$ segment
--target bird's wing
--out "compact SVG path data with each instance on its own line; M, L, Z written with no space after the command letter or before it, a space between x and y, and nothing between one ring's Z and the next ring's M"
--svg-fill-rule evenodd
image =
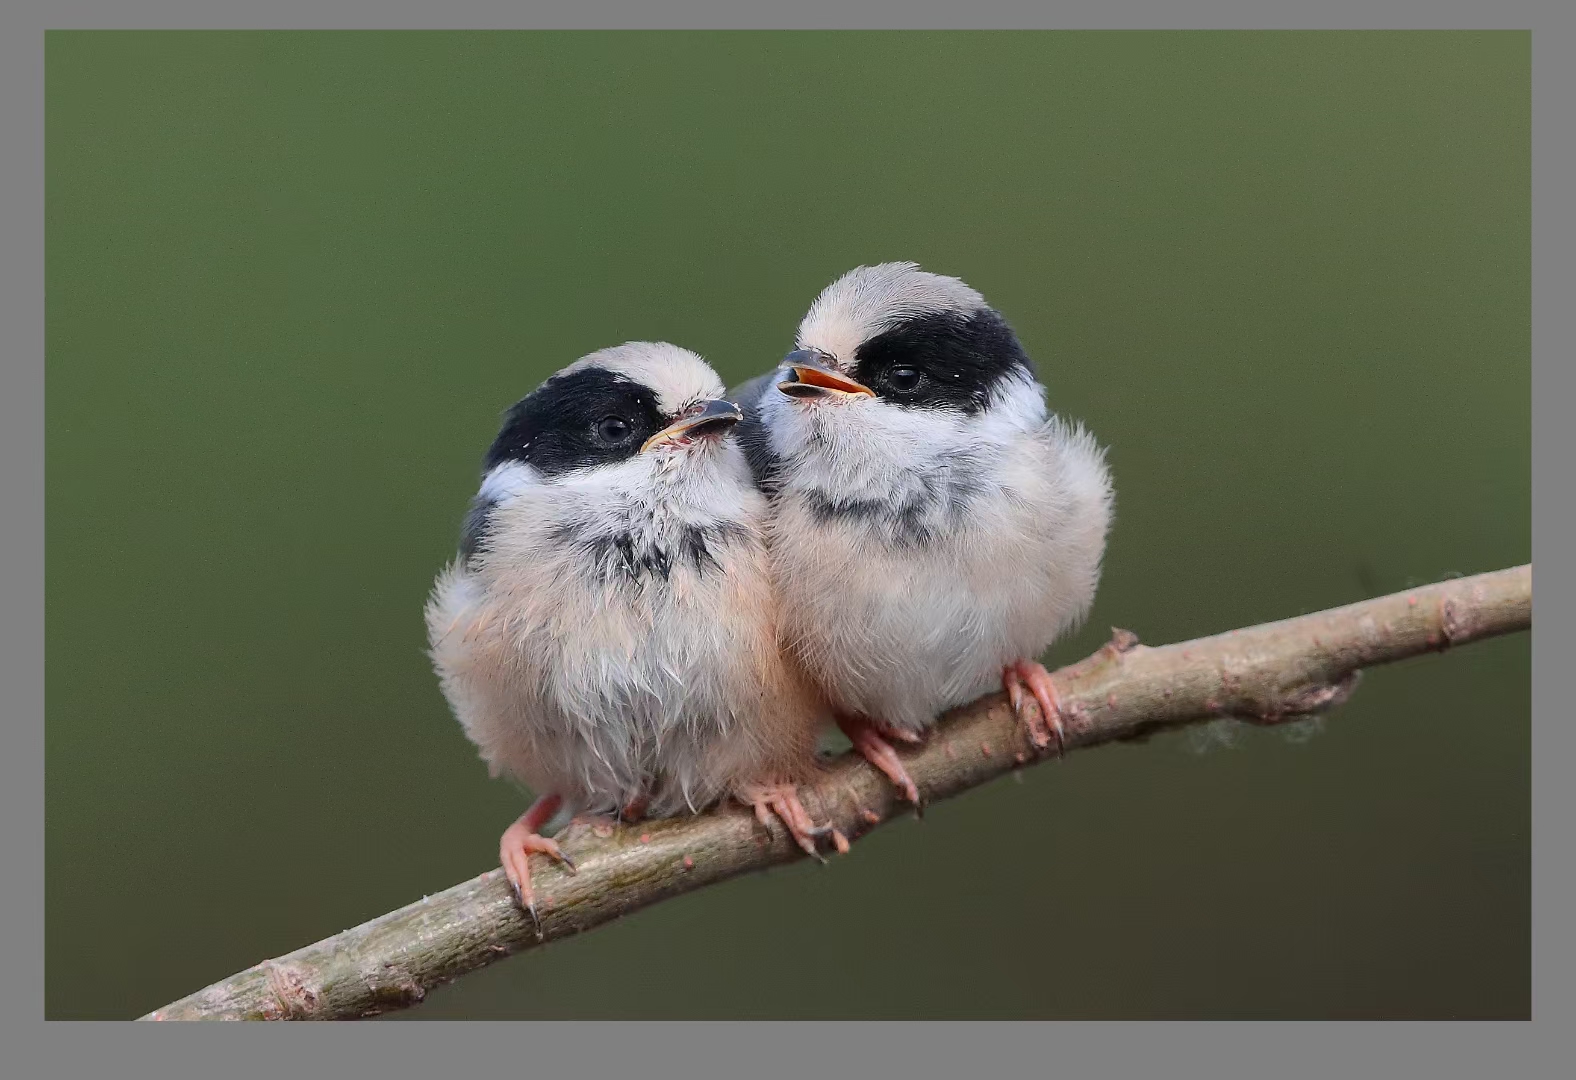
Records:
M769 391L775 380L777 368L744 382L729 392L728 399L738 405L745 417L736 427L735 431L748 460L757 487L769 497L775 495L779 486L776 474L779 461L770 448L765 427L761 420L758 405L761 394Z
M497 504L495 500L486 498L479 494L472 498L463 520L459 545L459 554L462 560L468 562L477 554L486 538L491 526L491 512Z

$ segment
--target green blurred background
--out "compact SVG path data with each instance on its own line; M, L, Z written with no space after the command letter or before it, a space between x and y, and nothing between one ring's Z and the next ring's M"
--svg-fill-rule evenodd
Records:
M1082 656L1116 623L1158 644L1530 559L1530 47L1527 33L103 33L51 33L47 43L48 506L47 1013L51 1018L125 1018L487 869L524 796L487 774L449 714L423 653L422 601L446 558L500 412L550 372L592 349L632 338L669 339L704 353L731 383L777 360L814 293L855 264L904 258L967 279L1009 317L1040 364L1054 408L1086 421L1110 449L1119 502L1104 584L1088 629L1049 658ZM1072 756L887 827L826 868L800 865L712 888L481 972L435 994L409 1017L1528 1017L1530 1008L1529 639L1521 635L1370 672L1355 700L1308 737L1224 727Z

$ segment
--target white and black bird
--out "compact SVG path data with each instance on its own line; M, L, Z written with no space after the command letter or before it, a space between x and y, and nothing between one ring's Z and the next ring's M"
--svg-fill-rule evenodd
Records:
M494 776L507 773L539 797L501 839L500 859L523 905L535 919L528 855L538 852L569 864L556 842L539 832L562 808L578 815L664 816L697 811L731 795L752 806L764 823L775 812L807 852L828 829L815 826L797 798L795 784L813 777L816 733L830 714L811 683L779 647L775 601L764 534L768 506L731 431L741 415L712 368L692 352L664 343L634 342L590 354L556 374L510 409L484 461L484 478L465 520L459 557L440 573L425 610L431 653L445 696Z
M917 804L919 795L889 740L918 741L940 713L998 687L1005 687L1038 748L1061 742L1063 729L1053 681L1035 658L1086 615L1096 592L1114 497L1103 451L1083 428L1049 412L1033 364L1005 319L960 279L924 272L913 263L890 263L854 269L821 292L798 327L796 347L776 370L744 384L733 396L747 414L739 430L758 483L774 503L770 534L784 638L817 681L855 747ZM1025 709L1027 691L1040 704L1040 717Z

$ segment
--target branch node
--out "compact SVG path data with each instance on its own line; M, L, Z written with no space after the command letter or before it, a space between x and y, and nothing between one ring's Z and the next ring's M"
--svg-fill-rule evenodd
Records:
M1104 646L1112 655L1120 656L1131 651L1140 645L1140 640L1137 634L1129 630L1116 627L1111 627L1111 640Z
M1330 711L1345 703L1355 690L1362 676L1361 670L1353 670L1335 681L1310 683L1283 693L1277 700L1262 704L1259 708L1240 714L1239 718L1258 725L1271 726L1297 719Z
M265 1008L265 1012L278 1012L278 1018L309 1019L316 1013L320 995L309 983L307 972L293 964L286 964L271 960L264 965L268 984L273 997L274 1009Z
M1441 601L1439 617L1443 639L1439 647L1442 652L1462 639L1470 639L1473 631L1473 614L1470 605L1463 606L1453 597L1447 596Z

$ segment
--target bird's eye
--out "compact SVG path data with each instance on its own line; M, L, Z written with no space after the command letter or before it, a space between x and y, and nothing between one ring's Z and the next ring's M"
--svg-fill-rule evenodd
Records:
M923 378L922 374L917 369L910 367L899 367L891 370L888 375L887 382L892 389L898 392L909 392L918 388Z
M609 415L599 420L595 426L595 431L599 439L608 445L615 445L627 441L631 434L631 425L624 419L615 415Z

